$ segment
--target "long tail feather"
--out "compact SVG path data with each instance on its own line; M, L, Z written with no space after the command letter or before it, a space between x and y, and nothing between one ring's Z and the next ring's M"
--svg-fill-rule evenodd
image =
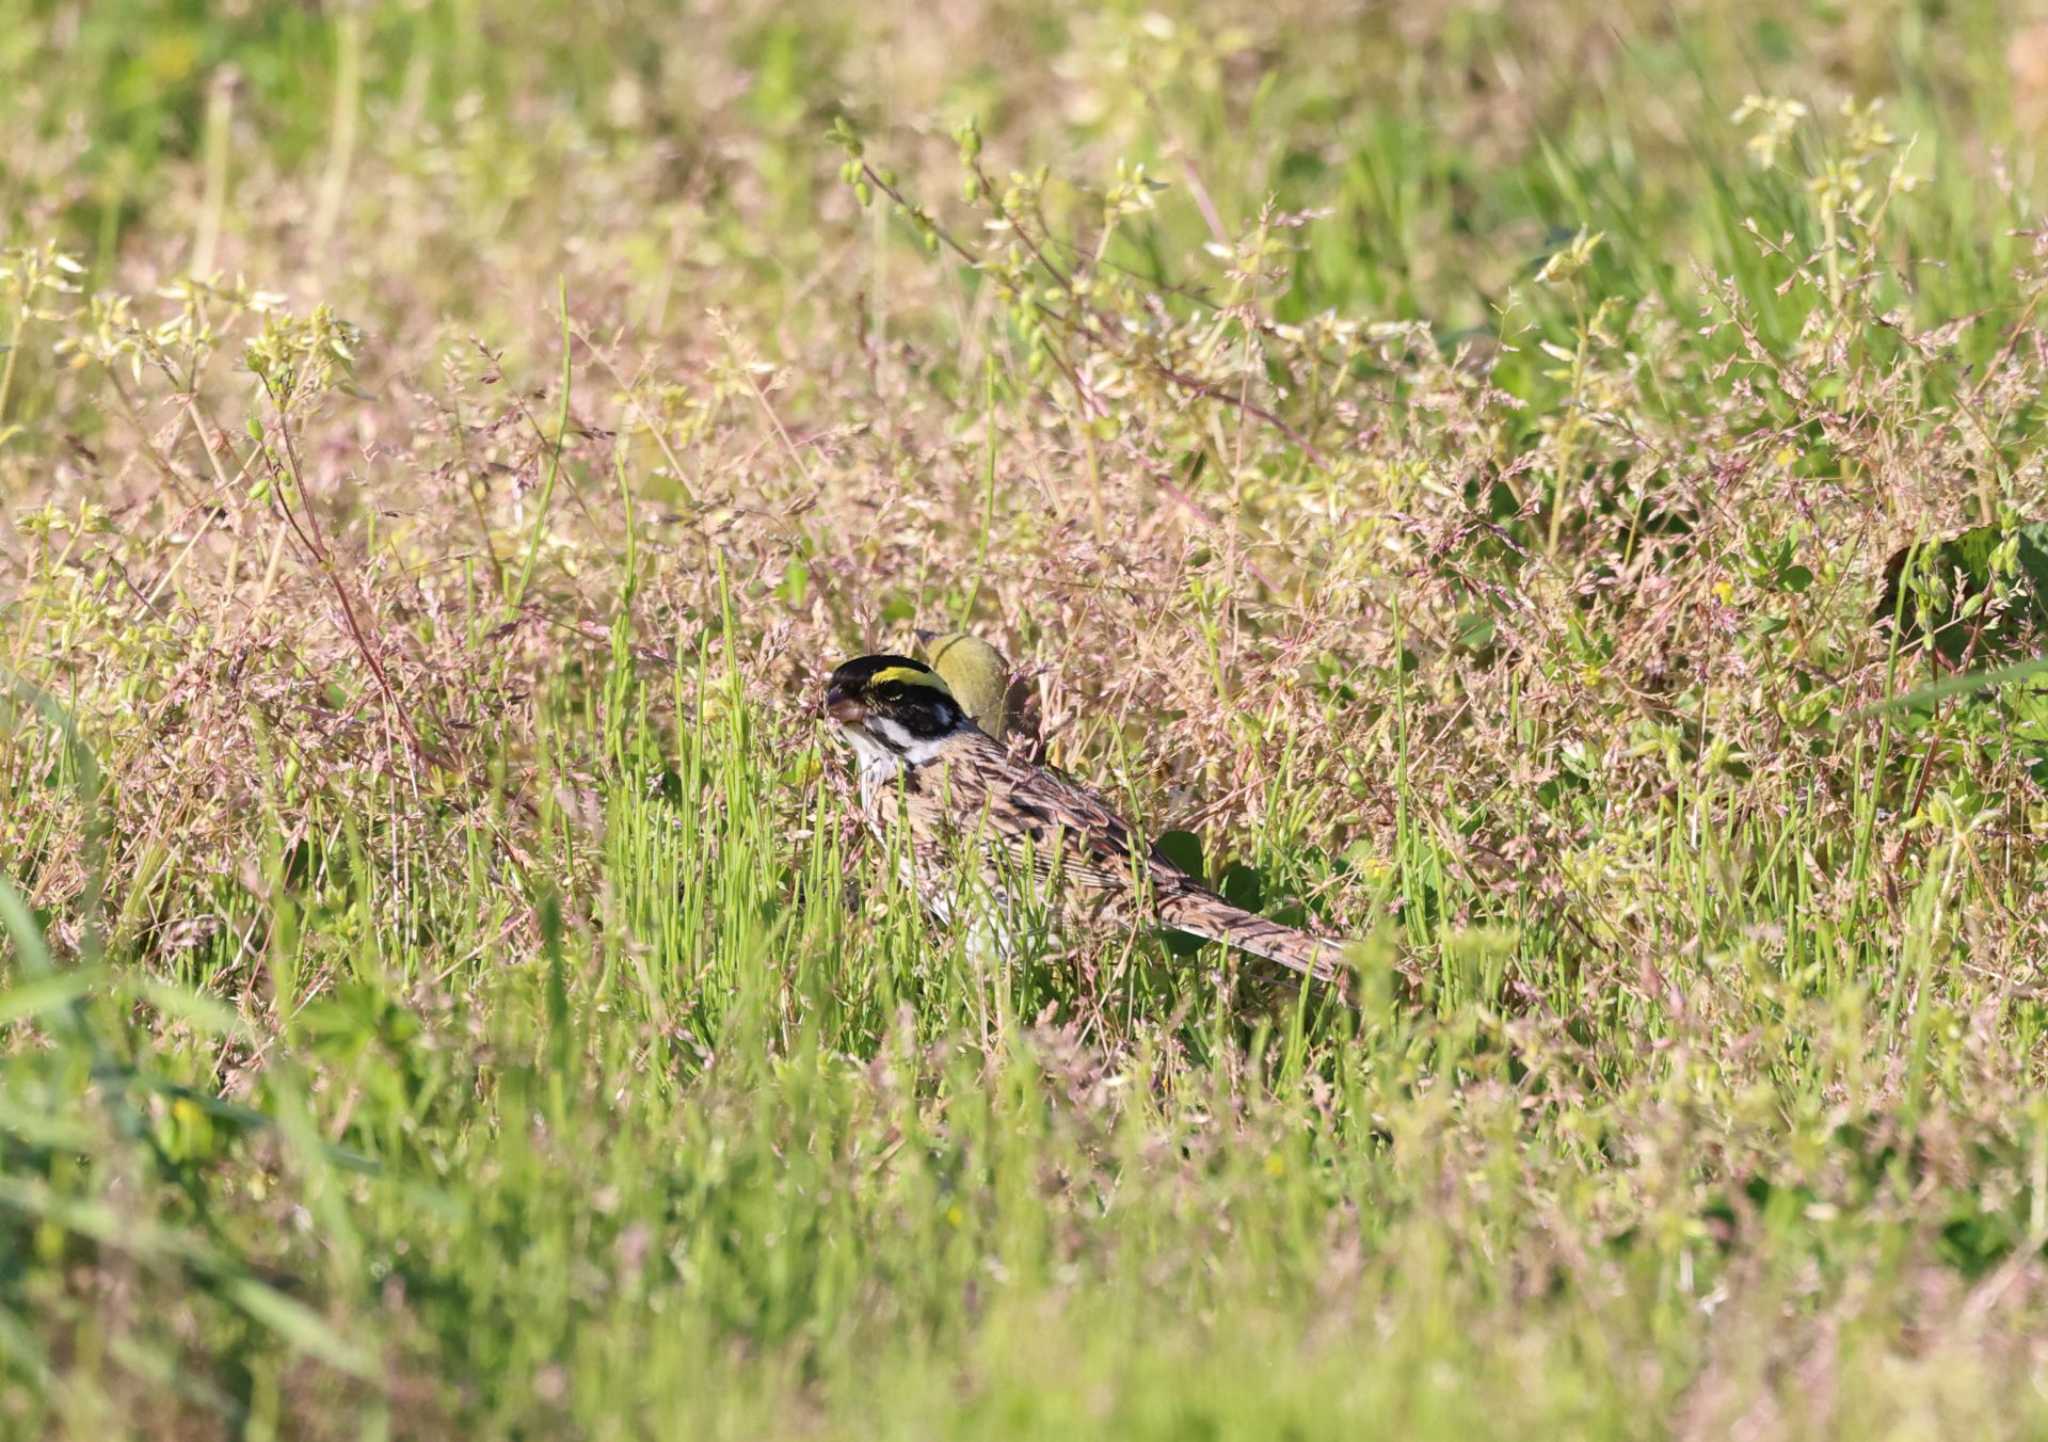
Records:
M1319 981L1335 984L1343 973L1342 942L1323 940L1236 907L1204 889L1189 887L1179 894L1159 897L1158 909L1161 920L1175 929L1241 949Z

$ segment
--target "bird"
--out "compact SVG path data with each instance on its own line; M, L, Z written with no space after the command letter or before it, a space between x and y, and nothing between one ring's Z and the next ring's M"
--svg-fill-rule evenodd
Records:
M833 670L825 686L824 712L858 759L861 812L869 829L886 841L899 815L909 828L903 870L925 906L945 923L963 890L955 858L980 858L977 874L964 878L989 904L969 941L1012 956L1031 912L1042 907L1062 933L1073 924L1159 925L1232 946L1324 983L1341 983L1346 943L1318 938L1231 905L1147 842L1095 791L1015 755L981 728L931 664L883 652L850 659Z
M932 666L967 713L986 735L1000 742L1007 742L1009 729L1008 706L1010 667L1000 651L988 642L969 633L956 631L941 635L919 632L919 639Z

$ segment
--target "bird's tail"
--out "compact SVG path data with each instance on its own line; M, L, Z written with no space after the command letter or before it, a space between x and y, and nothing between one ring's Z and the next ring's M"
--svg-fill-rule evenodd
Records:
M1343 942L1321 939L1237 907L1203 888L1190 885L1176 888L1158 897L1158 915L1165 926L1235 947L1327 984L1337 984L1344 971Z

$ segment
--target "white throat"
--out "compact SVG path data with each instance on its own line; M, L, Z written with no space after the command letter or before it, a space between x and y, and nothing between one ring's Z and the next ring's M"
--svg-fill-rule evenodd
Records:
M871 717L868 723L879 736L879 749L887 750L903 763L912 766L925 765L936 758L950 737L932 738L919 738L897 721L884 717ZM865 737L870 745L876 744L877 737Z
M856 753L863 773L892 774L906 768L926 765L938 759L952 737L922 738L915 736L897 722L884 718L871 718L865 727L839 726L839 733Z
M839 734L855 751L863 775L872 772L894 772L909 764L905 757L891 750L875 737L860 727L839 726Z

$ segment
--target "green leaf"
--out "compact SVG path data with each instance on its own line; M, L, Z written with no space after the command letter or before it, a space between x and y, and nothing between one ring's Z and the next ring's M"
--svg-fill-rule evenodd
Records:
M879 610L878 618L884 626L898 626L910 621L917 613L916 599L907 592L898 590L889 593Z
M785 604L793 608L802 606L808 592L810 579L810 570L802 559L793 557L785 565L777 592Z
M0 924L11 937L19 966L30 975L45 976L53 971L54 966L40 930L22 897L4 878L0 878Z
M1204 873L1201 841L1194 833L1183 830L1169 830L1159 834L1154 840L1154 852L1199 881ZM1201 939L1190 934L1170 929L1162 929L1159 933L1163 944L1172 955L1183 957L1194 955L1204 943Z
M294 1348L358 1379L375 1380L377 1372L370 1353L343 1337L318 1314L304 1304L249 1276L230 1279L222 1289L228 1300Z
M1462 613L1456 621L1457 644L1466 650L1476 652L1484 650L1493 644L1497 630L1495 619L1484 612L1475 610Z
M1184 830L1171 830L1160 833L1155 839L1154 851L1199 881L1203 876L1202 846L1198 835Z
M1977 654L2011 652L2029 632L2048 624L2048 521L2009 529L1995 524L1980 525L1945 539L1915 542L1899 549L1886 561L1884 589L1871 617L1881 627L1897 622L1906 638L1925 641L1954 662L1970 652L1974 633ZM1991 625L1967 624L1985 607L1987 597L2005 598L2014 581L2021 582L2021 603Z
M212 998L190 989L155 980L145 979L134 984L132 990L166 1016L183 1020L197 1032L215 1036L247 1036L249 1029L233 1009Z
M1263 877L1257 868L1241 863L1234 863L1225 868L1218 880L1217 889L1226 901L1246 911L1257 912L1263 903Z
M1989 690L2037 675L2048 674L2048 655L2029 661L1992 669L1955 675L1864 707L1853 713L1851 719L1859 719L1889 711L1913 708L1954 694Z
M64 1006L88 993L94 984L104 976L104 968L93 967L64 972L50 972L0 992L0 1026L38 1015L45 1011Z

